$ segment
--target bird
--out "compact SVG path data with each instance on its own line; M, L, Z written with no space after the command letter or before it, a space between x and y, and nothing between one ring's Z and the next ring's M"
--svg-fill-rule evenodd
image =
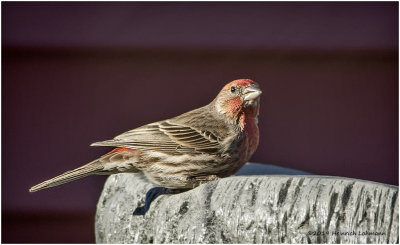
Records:
M211 103L197 109L192 110L172 118L148 124L123 133L110 140L95 142L90 146L101 146L114 147L111 151L100 157L82 166L45 181L30 188L29 192L34 192L66 183L92 175L109 175L119 173L141 173L149 180L159 186L170 189L191 189L205 183L234 175L251 157L258 147L259 139L258 117L260 108L260 96L262 92L258 83L250 79L237 79L226 84Z

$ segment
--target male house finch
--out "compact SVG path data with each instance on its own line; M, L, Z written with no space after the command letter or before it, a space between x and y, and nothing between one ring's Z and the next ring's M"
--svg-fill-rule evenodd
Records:
M185 113L176 117L162 121L148 124L121 134L111 140L93 143L92 146L110 146L117 147L110 152L87 164L31 187L30 192L34 192L43 189L59 185L91 175L107 175L125 172L142 173L151 181L166 188L177 189L183 189L194 188L202 183L233 175L248 161L257 148L259 141L258 116L261 91L256 83L249 79L239 79L231 82L224 86L215 99L208 105Z

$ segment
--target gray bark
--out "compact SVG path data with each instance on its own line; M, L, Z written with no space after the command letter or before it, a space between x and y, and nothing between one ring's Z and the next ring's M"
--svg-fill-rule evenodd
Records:
M227 178L202 185L192 190L176 194L163 194L156 197L144 215L132 215L135 209L144 205L147 191L155 186L137 174L117 174L109 177L105 185L97 206L95 235L97 243L395 243L399 243L398 228L399 215L398 208L398 187L369 181L337 177L301 175L280 175L240 176ZM158 194L163 189L153 189Z

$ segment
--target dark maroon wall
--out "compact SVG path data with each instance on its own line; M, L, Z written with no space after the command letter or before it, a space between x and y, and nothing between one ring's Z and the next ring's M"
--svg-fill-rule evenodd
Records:
M367 3L32 3L2 2L2 184L3 242L93 242L93 214L105 177L97 176L33 194L28 193L29 187L41 181L87 162L107 152L107 148L88 147L90 143L111 138L120 133L147 123L173 116L208 103L226 82L239 78L252 78L259 82L263 91L259 124L261 136L259 148L251 161L278 165L308 171L314 174L344 176L398 185L398 3ZM85 227L74 225L80 218ZM21 228L27 235L21 237ZM29 223L28 219L39 220Z

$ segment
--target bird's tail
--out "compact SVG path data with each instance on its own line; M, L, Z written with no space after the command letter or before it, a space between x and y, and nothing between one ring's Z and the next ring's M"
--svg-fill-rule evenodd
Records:
M104 168L104 164L97 159L97 160L91 162L87 164L73 170L64 173L51 179L45 181L30 188L28 192L35 192L44 189L56 186L76 180L87 176L100 173L103 169Z

